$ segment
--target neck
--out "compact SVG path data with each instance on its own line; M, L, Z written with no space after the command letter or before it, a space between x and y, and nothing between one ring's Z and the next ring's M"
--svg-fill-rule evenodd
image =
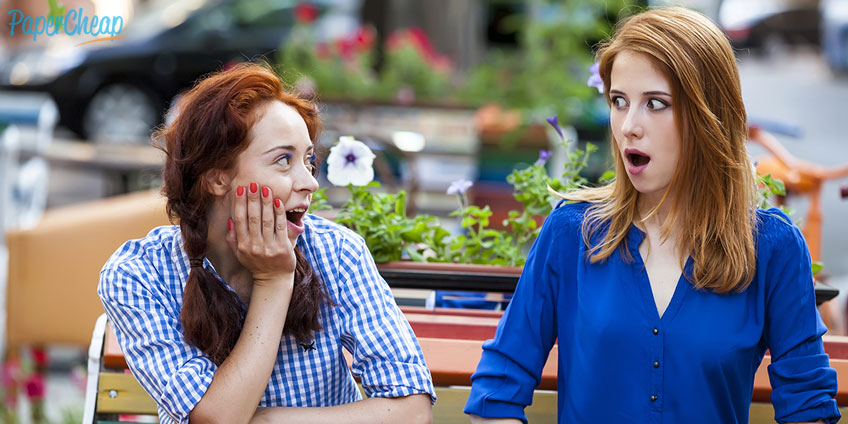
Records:
M241 265L232 249L226 239L228 228L227 222L230 217L229 208L223 205L219 202L215 202L208 216L207 251L206 256L213 265L220 276L231 285L237 281L246 274L249 278L249 271Z
M637 208L641 223L644 228L661 228L666 221L669 215L671 207L671 193L663 202L662 200L664 193L660 192L661 193L640 194L637 203Z

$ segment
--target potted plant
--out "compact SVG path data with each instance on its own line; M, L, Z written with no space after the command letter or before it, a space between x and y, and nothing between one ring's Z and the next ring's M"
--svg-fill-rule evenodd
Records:
M420 214L408 217L406 209L406 192L402 190L396 193L380 191L380 184L374 180L373 162L375 155L365 144L351 137L341 137L327 158L328 178L331 184L349 189L350 197L338 210L333 219L363 236L383 276L393 285L411 288L447 289L507 292L513 291L530 245L538 234L541 222L559 199L550 191L565 192L588 183L579 173L586 165L588 158L595 150L593 144L586 150L570 150L560 177L549 178L547 166L551 151L542 150L536 162L526 168L514 170L507 179L514 189L514 197L522 207L509 213L502 223L503 228L495 228L490 219L492 212L488 206L469 205L468 194L473 184L466 180L455 181L447 190L447 194L456 196L459 206L450 215L459 221L462 233L452 235L435 216ZM311 211L329 209L324 188L314 195ZM562 133L556 118L547 120L561 138ZM569 147L562 138L563 148Z

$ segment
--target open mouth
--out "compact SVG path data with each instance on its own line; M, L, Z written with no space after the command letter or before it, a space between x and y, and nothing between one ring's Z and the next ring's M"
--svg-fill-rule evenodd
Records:
M650 157L639 152L627 152L626 155L629 161L632 165L636 167L640 167L646 165L650 162Z
M301 221L306 212L306 208L295 208L290 210L286 211L286 216L287 220L298 226L301 226Z

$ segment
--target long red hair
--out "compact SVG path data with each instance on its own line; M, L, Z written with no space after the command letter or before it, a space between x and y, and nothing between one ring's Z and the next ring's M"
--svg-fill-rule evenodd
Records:
M756 266L755 233L756 185L752 167L746 151L747 124L736 60L728 40L718 27L702 14L687 9L673 7L652 10L633 16L619 23L615 35L598 50L599 70L608 103L612 66L618 53L625 51L641 53L649 57L670 82L676 123L681 132L681 155L675 174L663 200L672 202L670 212L662 228L662 236L667 238L674 223L683 230L678 238L680 249L693 257L693 271L687 278L698 288L706 288L718 293L744 290L752 280ZM617 178L607 186L586 189L564 195L566 199L591 202L583 226L584 241L590 248L591 262L604 261L618 248L627 259L626 234L632 223L640 219L636 209L638 194L627 176L623 159L618 148L612 148ZM593 234L605 228L605 235L599 243L589 245Z

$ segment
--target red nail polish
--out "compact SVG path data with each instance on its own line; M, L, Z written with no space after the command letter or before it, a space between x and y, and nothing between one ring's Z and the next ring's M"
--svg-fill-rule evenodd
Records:
M282 207L281 201L280 199L276 199L275 198L274 203L277 209Z
M255 183L250 183L250 193L252 194L256 193L258 189L258 185Z
M231 231L232 229L232 220L228 218L228 231Z
M262 190L262 194L264 198L268 198L270 195L270 189L267 187L263 187Z
M237 196L243 196L244 194L244 186L241 186L241 185L237 187Z

